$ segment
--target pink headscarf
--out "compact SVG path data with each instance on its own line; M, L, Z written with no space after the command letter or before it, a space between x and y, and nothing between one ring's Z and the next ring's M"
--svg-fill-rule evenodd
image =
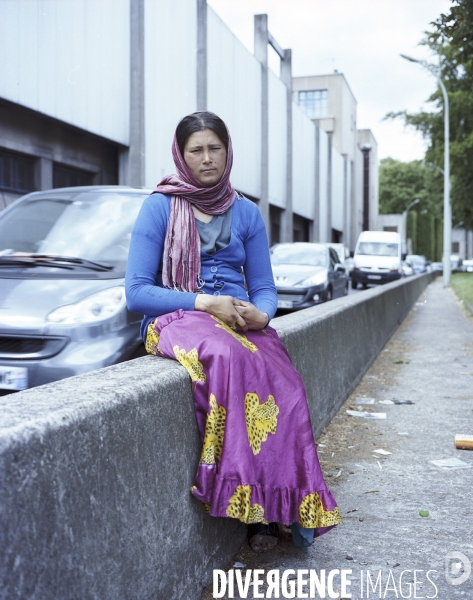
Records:
M224 172L218 183L210 187L205 187L195 179L186 164L178 146L176 134L174 136L172 147L172 154L178 175L169 175L163 178L152 193L172 194L170 213L164 247L163 258L163 285L168 288L172 288L181 291L195 292L198 288L198 282L201 268L200 253L200 239L191 205L207 214L216 215L225 213L232 205L236 197L236 193L229 180L233 161L232 145L230 135L227 127L228 139L227 158Z

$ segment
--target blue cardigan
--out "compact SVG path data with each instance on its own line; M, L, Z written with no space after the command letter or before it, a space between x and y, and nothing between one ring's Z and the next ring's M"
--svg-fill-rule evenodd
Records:
M233 203L230 244L211 255L201 252L201 278L206 282L202 288L206 294L229 295L242 300L250 301L260 310L267 313L271 320L277 310L277 295L271 267L267 237L263 219L257 205L245 198L238 197ZM157 316L180 309L193 311L197 293L175 291L162 286L162 256L170 209L171 196L156 193L145 199L134 226L131 239L125 282L128 310L144 314L144 318L141 325L141 335L145 341L148 323ZM243 266L245 278L241 275Z

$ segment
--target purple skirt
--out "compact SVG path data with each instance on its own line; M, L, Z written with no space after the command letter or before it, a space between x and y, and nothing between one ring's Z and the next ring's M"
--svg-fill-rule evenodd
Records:
M154 319L148 326L146 348L149 353L178 360L191 376L196 418L203 446L192 492L211 516L236 518L247 524L277 522L288 525L297 521L303 528L315 528L316 537L342 522L335 500L325 484L317 455L304 386L275 330L270 326L260 331L236 332L217 318L203 312L179 310Z

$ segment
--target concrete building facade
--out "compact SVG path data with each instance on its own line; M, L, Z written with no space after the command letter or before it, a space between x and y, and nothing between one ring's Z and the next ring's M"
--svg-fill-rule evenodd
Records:
M324 123L311 119L294 99L290 49L282 49L269 31L267 15L255 15L255 47L253 55L239 41L204 0L113 0L64 2L60 0L5 0L0 7L0 209L28 191L83 184L123 184L153 189L164 175L175 171L170 149L175 126L183 116L200 109L212 110L225 120L232 135L234 153L233 186L259 204L271 242L299 240L343 241L353 249L360 226L358 211L363 183L358 175L361 150L345 123L356 125L356 103L343 76L329 77L335 124L332 132ZM268 49L270 45L280 57L281 70L277 76L268 66ZM377 180L372 174L371 185Z
M320 221L320 241L341 241L353 249L361 231L367 229L375 229L378 210L378 167L377 144L371 130L357 130L357 101L344 75L336 71L332 74L307 76L293 78L293 99L305 113L328 137L328 142L332 149L332 168L328 173L330 180L327 185L331 198L327 205L328 210L322 211ZM339 177L342 170L343 176Z
M473 258L473 231L469 230L459 227L454 227L452 230L452 254L457 255L463 260Z

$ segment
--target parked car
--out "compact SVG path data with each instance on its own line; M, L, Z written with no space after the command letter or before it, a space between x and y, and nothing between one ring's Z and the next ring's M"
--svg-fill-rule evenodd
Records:
M141 353L143 348L139 331L141 315L128 312L126 306L124 284L125 270L132 227L142 203L149 193L145 190L116 186L92 186L57 189L28 194L11 205L0 214L0 393L32 387L120 362Z
M434 271L438 271L443 272L443 264L444 263L436 261L438 262L432 262L431 266L431 270Z
M462 263L462 270L465 272L473 272L473 259L464 259Z
M419 274L429 272L431 264L424 255L407 255L406 260L412 267L415 274Z
M414 271L413 267L411 263L407 261L403 261L402 264L402 271L404 276L410 276L414 275Z
M452 254L450 257L451 269L452 271L456 271L461 270L462 266L462 257L457 254Z
M303 242L277 244L271 248L270 253L274 279L278 295L278 308L283 309L296 310L305 308L348 294L348 277L346 269L341 263L336 251L324 244Z
M354 265L354 261L350 254L348 247L341 243L329 243L327 245L335 249L339 257L340 262L346 267L347 272L350 278Z
M360 235L358 239L354 255L354 268L352 274L352 284L355 289L359 285L365 287L369 284L378 284L393 281L403 276L402 262L405 257L401 251L401 239L399 233L382 231L363 231Z

